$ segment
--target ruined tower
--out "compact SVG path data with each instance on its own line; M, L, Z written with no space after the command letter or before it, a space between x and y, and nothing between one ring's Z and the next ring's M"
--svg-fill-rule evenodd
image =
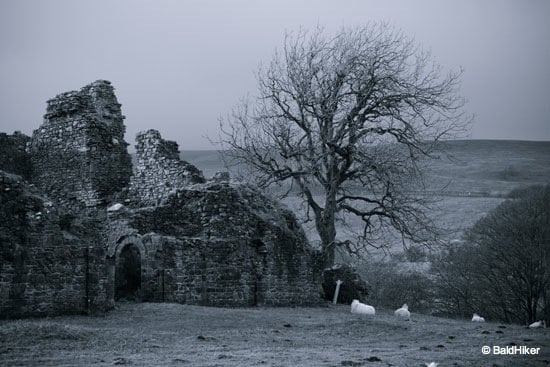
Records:
M60 94L47 102L47 112L44 116L44 122L33 134L30 145L30 152L34 173L33 182L50 196L70 208L95 207L105 202L109 196L127 186L132 172L131 158L127 151L127 144L124 140L125 127L123 123L124 117L110 81L98 80L76 91L72 91Z

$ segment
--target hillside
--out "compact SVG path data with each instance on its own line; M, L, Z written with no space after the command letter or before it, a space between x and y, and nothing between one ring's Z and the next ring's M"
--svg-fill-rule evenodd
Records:
M544 366L550 363L550 335L546 329L529 329L519 326L490 323L473 323L468 320L450 320L412 313L412 321L401 321L394 318L393 310L377 310L376 316L370 319L349 313L349 306L333 306L313 308L257 308L233 309L154 303L122 304L104 317L62 317L40 320L0 321L0 365L12 366L19 365L59 366L90 365L104 366L119 365L164 366L419 366L435 361L441 366ZM485 346L527 346L541 349L539 355L482 355L481 348Z
M448 230L447 240L459 238L465 229L471 226L481 217L501 203L506 194L512 189L529 185L550 183L550 142L519 141L507 140L458 140L442 142L441 146L444 153L439 153L439 159L431 159L423 162L426 169L427 190L437 199L431 215L436 224ZM216 151L182 151L182 158L194 164L203 171L206 177L212 176L216 171L224 170L222 155ZM360 222L352 218L349 228L339 227L340 239L351 238L360 231ZM300 210L300 201L298 197L290 196L283 201L299 215L305 216ZM315 243L318 239L312 222L303 225L310 240ZM399 238L388 238L387 236L381 240L396 244L400 248Z
M444 188L449 194L467 192L474 194L480 193L484 196L499 196L514 188L535 183L550 183L550 142L503 140L458 140L441 142L441 149L444 153L438 153L439 159L424 161L427 171L426 180L432 190L440 190ZM224 169L223 155L217 151L211 150L202 151L181 151L181 158L193 164L203 171L206 177L210 177L215 172Z
M512 189L533 184L550 182L550 142L519 141L505 140L460 140L458 141L449 141L442 143L443 150L448 154L441 154L440 159L427 162L427 182L435 189L447 186L446 192L468 192L485 196L496 196L503 195Z

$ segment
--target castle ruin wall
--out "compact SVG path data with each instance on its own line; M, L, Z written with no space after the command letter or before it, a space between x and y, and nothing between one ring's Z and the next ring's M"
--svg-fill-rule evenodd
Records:
M177 143L172 141L164 140L157 130L151 129L147 131L138 133L136 139L136 163L133 175L130 182L130 195L141 205L159 205L178 189L186 187L192 184L206 182L201 171L191 164L180 159L180 155Z
M127 151L127 144L124 140L125 127L123 123L124 118L110 82L99 80L77 91L63 93L48 101L43 124L33 132L29 150L34 171L33 182L56 200L71 208L94 207L105 203L109 196L123 189L128 183L132 172L131 159Z

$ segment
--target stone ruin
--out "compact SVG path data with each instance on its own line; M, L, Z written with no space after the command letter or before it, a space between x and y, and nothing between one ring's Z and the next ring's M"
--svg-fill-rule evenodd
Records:
M164 200L178 189L184 188L194 183L203 183L205 180L201 172L194 166L180 159L177 142L162 140L159 132L151 129L145 132L138 133L136 139L136 160L135 173L132 177L130 183L130 189L135 199L146 205L153 205L158 204Z
M47 109L42 126L34 131L29 146L29 153L33 169L33 182L39 188L65 207L92 207L108 202L110 196L128 185L132 172L131 158L127 151L128 144L124 141L125 128L120 105L117 100L110 82L100 80L78 90L61 94L47 102Z
M225 172L209 180L193 165L180 159L177 143L162 139L158 131L150 130L137 134L135 164L133 165L124 140L124 118L110 82L99 80L77 91L60 94L48 102L43 124L28 137L20 133L0 135L0 318L98 312L112 308L117 300L124 299L220 306L293 305L319 304L321 294L321 267L318 254L311 248L294 215L250 185L231 182Z

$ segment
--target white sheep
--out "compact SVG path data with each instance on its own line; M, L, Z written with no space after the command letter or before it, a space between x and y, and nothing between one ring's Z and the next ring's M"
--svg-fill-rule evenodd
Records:
M117 203L107 208L107 211L110 212L119 211L122 207L123 209L123 205L119 203Z
M529 325L529 328L545 328L545 321L543 320L538 320L540 321L533 322L533 323Z
M408 306L407 304L403 304L403 306L395 311L394 313L396 317L397 317L404 320L410 320L410 313L408 310Z
M485 319L477 314L478 313L474 313L472 318L472 322L485 322Z
M362 314L370 316L374 316L375 314L375 308L372 306L361 303L358 300L354 299L351 304L351 313L358 314Z

